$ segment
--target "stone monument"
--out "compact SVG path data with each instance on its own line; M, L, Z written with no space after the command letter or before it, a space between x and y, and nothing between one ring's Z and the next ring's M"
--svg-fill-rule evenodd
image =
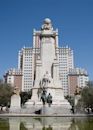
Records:
M81 93L80 95L81 91L81 90L77 85L76 90L74 96L74 108L75 106L74 110L75 108L75 113L84 113L84 109L80 106L78 106L79 101L81 98Z
M34 85L32 89L32 98L26 102L26 108L31 108L29 109L33 112L40 110L41 110L41 114L70 114L70 111L71 107L68 101L64 98L63 91L59 78L59 62L58 55L59 55L57 50L58 46L58 32L53 30L53 27L50 19L48 18L46 18L41 28L40 35L40 51L41 51L39 56L37 57L35 63L36 61L35 68L36 68L35 73L35 80ZM45 102L42 102L41 98L42 94L45 94L46 98ZM48 95L51 95L51 104L49 105L48 101L46 101L48 97Z
M12 113L19 113L21 109L21 100L19 92L20 94L19 90L20 89L16 87L14 90L14 93L11 97L11 102L9 112Z

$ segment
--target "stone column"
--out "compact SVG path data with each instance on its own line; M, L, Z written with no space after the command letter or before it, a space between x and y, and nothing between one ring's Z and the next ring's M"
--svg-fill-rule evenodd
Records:
M56 86L57 81L59 81L59 65L57 60L55 58L55 61L53 65L53 79ZM60 86L59 85L59 87L60 87Z
M41 79L41 72L42 74L41 67L41 60L39 58L36 63L36 75L35 84L32 90L32 96L31 100L34 101L40 100L38 98L38 93L37 95L38 91L38 88L40 88L39 84Z

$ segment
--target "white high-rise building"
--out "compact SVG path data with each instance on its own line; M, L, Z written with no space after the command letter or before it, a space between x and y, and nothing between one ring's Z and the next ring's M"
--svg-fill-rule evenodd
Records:
M69 93L68 86L68 75L69 69L73 69L74 67L73 52L73 50L67 46L65 47L60 47L59 50L59 75L61 82L62 87L64 91L64 94L65 96L69 94L68 91Z
M18 64L18 68L21 69L23 74L22 79L22 91L27 91L31 90L32 86L33 88L34 74L34 56L33 49L31 48L24 48L26 47L22 48L22 49L23 50L19 51Z

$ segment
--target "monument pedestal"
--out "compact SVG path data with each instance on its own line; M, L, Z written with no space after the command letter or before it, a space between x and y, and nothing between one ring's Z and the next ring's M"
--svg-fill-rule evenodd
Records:
M20 95L17 95L15 94L11 96L11 102L9 112L12 113L20 113L21 107L21 100Z
M42 109L41 114L44 115L70 115L71 113L70 108L66 108L69 106L67 105L51 105L50 107L47 105L43 106Z
M32 98L25 103L26 109L29 109L30 107L30 113L36 113L36 111L41 111L41 114L44 115L53 115L51 114L56 115L63 114L61 115L67 114L71 114L71 106L69 102L65 99L64 98L63 93L62 95L63 91L62 88L55 88L51 87L47 88L46 86L46 91L47 91L46 95L48 95L50 92L52 96L52 104L49 106L48 102L47 104L46 102L44 106L42 100L38 96L36 88L34 89L33 90L33 94Z

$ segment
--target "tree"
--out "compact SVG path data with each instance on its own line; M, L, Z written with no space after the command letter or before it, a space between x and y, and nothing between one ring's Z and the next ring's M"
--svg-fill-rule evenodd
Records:
M68 95L64 97L67 99L71 106L74 106L74 96L70 96Z
M32 90L28 91L30 92L21 92L20 94L21 100L21 104L24 105L27 100L31 98L32 94Z
M82 89L81 94L81 98L79 104L83 104L81 105L85 108L93 108L93 82L91 81L88 82L86 87Z
M82 90L81 94L81 98L83 102L84 106L85 107L89 107L93 108L93 87L86 87Z
M11 95L13 94L13 90L11 86L8 84L1 82L0 83L0 106L3 105L4 106L8 106L10 103Z

